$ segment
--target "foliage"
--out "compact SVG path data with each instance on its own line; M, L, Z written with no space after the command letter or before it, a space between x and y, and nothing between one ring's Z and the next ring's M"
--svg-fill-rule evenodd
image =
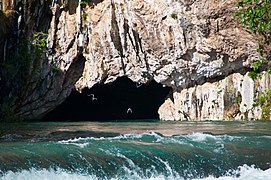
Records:
M260 59L262 60L256 61L256 62L252 64L252 71L249 72L248 76L254 80L254 79L259 78L261 79L262 77L262 73L259 72L259 71L262 65L263 67L264 63L265 65L266 63L265 59Z
M172 18L176 20L177 18L177 14L176 13L172 13L171 15L171 19Z
M271 108L271 90L266 90L268 91L261 92L258 97L258 98L255 102L254 106L260 106L262 109L262 119L267 120L271 119L270 118Z
M236 103L241 104L242 100L242 96L240 95L239 94L236 98Z
M93 2L93 0L81 0L80 3L81 6L87 6L88 4Z
M40 57L44 50L45 50L47 43L48 34L46 34L42 32L36 32L38 33L34 33L33 35L32 42L32 46L34 47L32 47L39 57Z
M260 37L258 40L260 45L257 51L261 54L263 58L259 60L252 64L252 71L250 71L248 75L253 79L260 78L262 77L262 71L266 69L269 74L271 74L271 61L270 48L269 46L271 42L271 0L239 0L237 6L239 10L233 14L240 19L241 24L249 28L249 29ZM260 106L262 110L262 119L270 119L271 105L271 90L267 90L269 91L260 92L258 97L255 101L254 107L256 106Z
M247 27L252 31L262 37L263 38L259 38L259 43L263 44L256 50L263 55L263 59L260 60L256 62L252 65L253 70L249 73L249 76L253 79L257 78L261 78L262 74L260 73L261 69L261 68L267 70L268 73L271 73L270 55L270 51L265 50L264 45L269 45L271 41L271 0L239 0L238 5L237 3L238 11L233 14L240 19L241 24L242 24Z
M85 20L86 22L88 15L88 14L84 12L82 15L83 20Z
M85 80L86 77L86 72L83 72L83 75L82 75Z
M270 42L271 40L271 20L270 22L271 16L271 0L240 0L238 3L237 7L239 8L239 12L235 12L235 16L239 17L242 24L246 26L251 30L264 36L266 42Z
M52 67L52 71L54 75L55 74L56 75L61 74L62 70L58 67L55 65Z
M34 60L39 60L44 52L46 47L47 43L46 43L48 35L42 32L37 32L32 35L32 37L21 36L20 38L19 45L15 48L15 52L11 55L7 61L0 61L1 75L1 77L5 76L5 81L8 81L14 77L19 73L23 76L21 77L26 77L26 76L31 69L31 64L32 64Z
M34 59L41 59L47 44L47 39L48 35L42 32L36 32L38 33L34 33L31 38L23 37L20 38L20 44L17 51L12 59L8 62L5 62L11 64L12 64L17 66L18 72L20 72L26 76L30 70L31 65Z
M88 4L88 2L83 0L83 1L80 2L80 5L83 6L87 6Z
M1 96L0 97L0 121L6 120L10 121L15 118L15 109L18 99L13 99L21 96L25 92L24 88L27 88L27 84L28 84L30 80L36 79L35 74L38 70L37 66L42 58L42 56L46 48L47 34L40 32L34 33L30 38L22 34L19 38L19 44L14 45L13 54L10 53L6 61L0 60L0 74L1 78L0 82L2 86L0 89ZM15 102L10 102L12 98ZM18 92L18 87L20 89Z

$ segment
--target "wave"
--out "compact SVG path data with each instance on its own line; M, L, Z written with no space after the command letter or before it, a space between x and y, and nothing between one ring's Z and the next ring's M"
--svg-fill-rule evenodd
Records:
M95 141L133 141L149 143L153 143L174 144L187 144L192 146L193 142L203 143L220 144L226 141L230 142L234 140L238 140L246 138L246 137L233 136L227 135L216 135L205 133L194 133L186 135L176 135L168 137L156 132L148 132L150 133L136 134L123 134L118 136L112 137L81 137L73 138L66 140L62 140L58 141L58 143L63 144L74 145L83 148ZM265 138L267 138L266 135Z
M96 180L101 179L94 175L81 174L68 172L60 169L54 170L53 169L47 170L45 169L39 170L33 169L28 170L24 170L15 173L9 170L4 176L0 177L1 180L11 180L15 179L26 180L32 179L39 180L52 180L50 179L59 180ZM190 178L196 180L256 180L264 180L271 179L271 168L266 170L262 170L254 166L250 166L246 165L240 166L235 170L230 170L225 176L217 177L212 176L200 178ZM164 179L173 180L177 179L181 180L186 179L179 175L174 172L166 176L167 175L158 174L154 171L149 173L153 173L148 177L142 177L142 175L135 171L133 171L124 168L125 174L121 176L112 177L107 180L127 179L142 180L160 180ZM106 179L108 178L103 178Z
M19 140L23 139L23 136L22 135L14 134L6 134L0 137L0 142L1 140L4 141L10 141Z
M249 136L216 135L209 133L193 133L185 135L164 136L158 133L152 132L140 134L129 134L117 135L113 137L79 137L67 139L49 141L5 143L0 149L0 179L31 179L44 179L44 177L50 179L163 179L191 179L195 178L204 179L244 179L249 176L256 177L265 177L262 179L271 179L270 161L271 157L270 151L271 147L269 136L261 136L257 135Z
M40 170L37 170L33 168L34 169L27 170L23 170L19 172L15 172L15 173L11 171L7 172L4 176L0 177L1 180L18 180L16 179L25 180L33 179L38 180L53 180L51 179L58 180L71 180L69 179L76 180L87 180L92 179L94 180L99 179L96 176L92 175L84 175L73 173L66 172L62 170L48 170L44 169Z
M137 140L141 139L146 138L151 141L156 142L162 141L166 139L174 139L179 138L181 137L190 139L194 141L205 141L209 139L218 140L222 139L218 136L204 133L194 133L187 135L175 135L170 137L166 137L159 133L153 132L148 132L150 133L136 134L123 134L118 136L112 137L101 137L97 138L93 137L81 137L58 141L60 143L70 143L86 141L91 140Z
M270 168L266 170L262 170L258 168L254 168L256 167L254 165L250 166L246 165L240 166L236 169L238 170L230 171L227 173L232 175L228 175L220 177L216 177L210 176L206 178L202 178L205 180L264 180L271 179L271 168ZM198 180L200 179L196 179L194 180Z
M186 135L186 137L194 141L203 142L203 141L212 140L217 140L215 141L220 140L222 139L218 136L217 136L210 134L195 132L197 133L191 133L193 134Z

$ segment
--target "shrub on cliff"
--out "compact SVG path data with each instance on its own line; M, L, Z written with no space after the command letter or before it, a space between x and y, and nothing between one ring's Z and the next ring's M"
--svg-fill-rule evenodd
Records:
M263 57L264 58L259 61L255 62L252 66L253 68L249 75L252 79L254 79L261 76L260 70L267 70L267 72L271 74L271 53L270 49L271 37L271 0L239 0L238 3L237 8L238 6L238 11L233 15L237 16L240 20L241 24L242 24L247 27L253 32L259 35L259 40L260 46L257 50Z
M248 75L253 79L257 78L261 78L263 70L267 70L268 73L271 74L271 45L270 47L271 41L271 0L239 0L237 7L238 7L238 11L234 15L238 17L243 25L247 27L253 32L259 36L259 41L260 47L256 50L261 54L263 58L252 65L252 71L250 71ZM261 106L262 110L262 119L270 119L271 108L271 90L267 90L259 93L258 98L254 99L255 103L254 106Z

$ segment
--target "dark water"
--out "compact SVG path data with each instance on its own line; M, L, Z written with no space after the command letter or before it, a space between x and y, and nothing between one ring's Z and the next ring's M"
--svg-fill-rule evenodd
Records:
M254 179L271 179L271 121L243 122L187 122L183 123L167 122L152 122L110 122L100 123L96 122L56 123L47 123L0 124L0 179L125 179Z

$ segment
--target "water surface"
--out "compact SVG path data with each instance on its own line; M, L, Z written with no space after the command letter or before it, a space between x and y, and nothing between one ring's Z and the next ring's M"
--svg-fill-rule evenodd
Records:
M271 121L245 122L213 122L209 121L203 122L160 122L156 121L140 122L121 122L73 122L65 123L45 122L13 124L1 124L0 129L0 179L125 179L240 179L271 179Z

